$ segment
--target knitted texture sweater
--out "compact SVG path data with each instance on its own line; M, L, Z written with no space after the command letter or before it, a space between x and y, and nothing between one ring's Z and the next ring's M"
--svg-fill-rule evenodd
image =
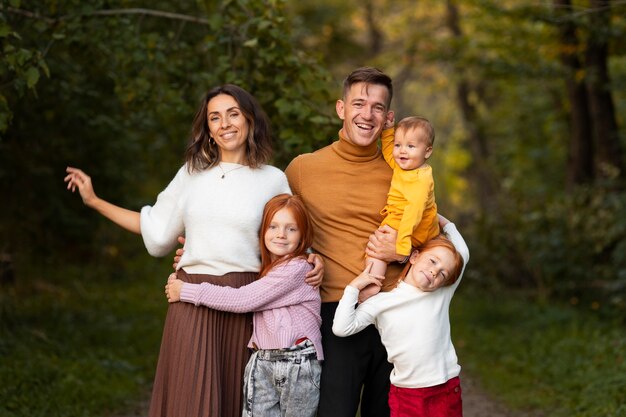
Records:
M141 232L148 252L154 256L165 256L172 252L177 243L177 236L186 236L185 251L178 265L189 273L221 275L231 272L258 272L260 268L260 253L258 245L258 234L264 206L269 199L280 193L291 193L284 173L275 167L266 165L256 169L232 163L221 163L223 171L218 166L198 172L189 173L186 166L181 167L166 189L160 193L154 206L145 206L141 211Z
M317 359L323 360L320 326L321 322L320 311L321 303L319 291L304 281L307 272L313 268L304 258L295 258L286 263L280 264L268 272L265 276L250 284L237 288L213 285L208 283L196 284L184 283L181 292L181 301L225 311L238 313L253 312L253 334L248 347L256 346L261 349L278 349L293 346L298 339L306 337L312 341L316 349Z
M358 332L372 323L376 326L387 351L388 359L394 367L389 379L394 386L406 388L420 388L429 387L444 383L450 379L459 375L460 368L455 350L451 339L449 315L449 307L454 293L462 278L463 271L454 285L442 287L432 292L424 292L402 281L392 291L378 294L368 299L356 308L359 291L348 285L335 313L332 331L339 336L348 336ZM469 259L469 251L463 239L453 223L448 223L443 231L452 242L464 260L464 269Z
M380 209L384 207L392 173L391 169L384 160L376 142L366 147L354 145L343 137L342 131L339 140L313 153L300 155L293 160L285 171L293 193L301 197L310 213L315 233L313 249L323 257L325 264L325 272L321 287L322 302L335 302L340 299L347 284L364 269L364 251L370 235L378 228L382 220ZM388 266L385 287L389 286L401 271L399 265L393 263Z

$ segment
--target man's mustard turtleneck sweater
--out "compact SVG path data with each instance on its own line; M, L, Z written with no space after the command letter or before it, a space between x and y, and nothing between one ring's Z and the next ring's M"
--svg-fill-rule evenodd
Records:
M345 139L341 130L339 140L313 153L300 155L293 160L285 171L293 193L301 197L309 212L314 228L314 238L313 249L322 256L325 262L325 274L321 287L322 302L336 302L341 299L344 289L364 268L364 251L369 237L379 226L382 219L380 211L385 205L392 175L392 171L384 160L376 142L367 147L357 146ZM400 265L391 262L387 270L384 289L388 289L400 272Z

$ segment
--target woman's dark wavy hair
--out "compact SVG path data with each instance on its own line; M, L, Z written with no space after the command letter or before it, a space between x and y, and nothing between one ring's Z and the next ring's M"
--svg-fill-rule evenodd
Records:
M249 131L246 146L246 164L253 168L257 168L268 162L272 154L272 141L270 125L267 116L258 102L250 93L235 85L225 84L214 88L206 93L194 118L190 141L185 152L185 159L189 172L201 171L214 166L220 162L220 150L213 140L210 144L210 133L208 128L207 107L210 100L221 94L225 94L234 98L238 105L249 126Z

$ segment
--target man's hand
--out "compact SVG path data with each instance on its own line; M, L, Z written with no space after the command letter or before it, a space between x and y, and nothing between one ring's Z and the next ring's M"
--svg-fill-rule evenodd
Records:
M317 288L321 285L324 273L324 262L321 256L317 254L313 253L308 255L307 261L315 266L314 268L306 274L305 278L305 282L312 287Z
M397 231L389 226L385 225L375 231L370 237L365 251L368 256L382 260L388 263L396 261L403 261L406 257L396 253L396 245Z
M184 248L180 248L176 250L174 260L173 266L174 270L176 270L181 258L184 252ZM185 240L185 238L181 236L180 235L177 239L180 244L184 246Z

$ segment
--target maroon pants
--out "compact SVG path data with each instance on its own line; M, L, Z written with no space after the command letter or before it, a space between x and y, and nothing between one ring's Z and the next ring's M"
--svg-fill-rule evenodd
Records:
M420 388L402 388L391 385L389 395L390 417L462 417L462 409L461 390L459 377L455 377L442 384L430 387Z

